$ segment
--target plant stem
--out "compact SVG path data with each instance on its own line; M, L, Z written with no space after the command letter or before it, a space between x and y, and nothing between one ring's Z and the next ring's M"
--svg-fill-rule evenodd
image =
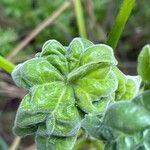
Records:
M4 58L5 57L0 56L0 68L1 68L8 72L9 73L11 73L15 66L14 64L13 64L9 61Z
M75 8L75 11L77 23L80 36L84 38L88 38L87 37L86 31L84 18L82 4L81 6L81 1L79 0L73 0Z
M122 33L126 23L130 15L135 3L135 0L123 0L122 5L119 12L115 22L110 33L109 34L107 42L108 46L109 45L113 48L115 49L119 40L120 37Z
M9 149L10 150L17 150L18 147L20 143L21 139L21 137L17 137L19 136L15 137L15 138L12 144Z

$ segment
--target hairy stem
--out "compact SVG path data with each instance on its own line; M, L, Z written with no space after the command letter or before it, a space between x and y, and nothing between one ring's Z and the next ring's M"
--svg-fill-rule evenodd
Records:
M4 58L5 57L0 56L0 68L3 69L9 73L11 73L15 66L14 64L13 64L9 61Z
M82 7L81 2L80 0L73 0L75 8L75 11L77 23L80 36L86 38L87 36L86 31L84 18L83 11Z
M126 23L130 15L135 3L135 0L123 0L123 2L117 17L115 22L110 33L109 34L107 42L107 44L111 46L111 47L115 49L119 40L120 37L122 33Z

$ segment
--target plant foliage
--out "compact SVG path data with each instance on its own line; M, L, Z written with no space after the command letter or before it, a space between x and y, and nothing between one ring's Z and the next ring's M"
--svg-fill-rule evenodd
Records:
M119 99L130 100L137 94L139 89L140 79L138 76L126 76L116 67L117 63L112 48L104 44L95 44L83 38L75 38L68 47L65 47L55 40L50 40L45 43L42 48L42 52L38 53L36 57L17 66L12 73L13 79L18 86L26 88L29 92L22 101L17 112L14 128L13 127L15 133L20 136L24 136L29 134L36 133L37 148L41 150L52 149L59 149L61 145L64 150L72 149L73 146L77 137L78 132L81 127L81 122L86 114L102 115L104 111L110 103L114 103L115 100L121 100Z
M109 107L106 111L104 116L101 118L99 118L95 116L90 115L85 117L85 118L82 125L88 132L88 133L94 137L105 141L106 143L105 149L108 150L138 150L140 149L145 150L149 150L150 148L150 98L150 91L146 91L135 98L131 101L121 101L113 104L109 106Z

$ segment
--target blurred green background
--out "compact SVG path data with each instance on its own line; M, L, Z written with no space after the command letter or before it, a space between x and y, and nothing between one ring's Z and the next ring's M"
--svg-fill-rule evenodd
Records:
M64 2L64 0L0 0L0 55L7 57L18 44L33 30L42 22L61 6ZM123 34L115 51L115 55L119 61L119 66L125 73L132 74L136 74L136 68L137 56L142 48L145 44L150 43L150 0L137 0L133 11L124 30ZM78 30L73 3L69 8L64 11L51 25L47 27L41 32L24 48L14 57L11 61L16 64L24 61L34 56L38 52L40 51L43 44L46 40L51 39L55 39L59 41L64 45L68 45L69 42L75 37L80 36ZM106 43L107 36L110 31L113 24L121 3L124 0L82 0L82 6L83 6L85 22L87 34L89 39L95 43ZM0 150L4 145L4 148L8 149L7 147L13 142L14 136L11 130L14 121L14 117L19 103L21 99L24 95L26 91L22 89L17 88L14 84L9 74L2 71L0 71L0 146L1 144ZM28 147L34 143L33 137L30 137L23 139L19 147L20 150L22 150ZM35 149L32 146L29 150Z

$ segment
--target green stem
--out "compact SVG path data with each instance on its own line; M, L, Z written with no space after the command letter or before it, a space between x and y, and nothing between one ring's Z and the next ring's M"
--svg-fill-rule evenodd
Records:
M0 56L0 68L3 69L9 73L11 73L15 66L14 64L13 64L9 61L4 58L5 57Z
M79 31L80 36L84 38L88 38L87 37L86 31L84 18L83 11L82 7L81 2L80 0L74 0L75 11L77 23Z
M120 37L122 33L126 23L130 15L135 3L135 0L123 0L123 2L117 17L112 29L108 37L107 44L111 46L111 47L115 49L119 40Z

